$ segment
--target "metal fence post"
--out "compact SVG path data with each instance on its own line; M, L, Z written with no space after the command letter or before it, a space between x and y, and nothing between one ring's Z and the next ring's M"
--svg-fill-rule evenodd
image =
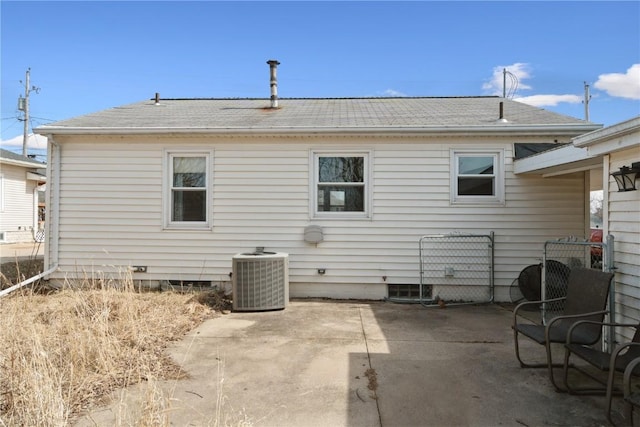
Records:
M605 238L605 246L603 249L603 271L615 273L614 258L614 235L608 234ZM609 302L610 322L616 322L615 297L616 280L614 276L610 289ZM616 343L615 326L609 326L609 338L606 350L610 351L614 348Z

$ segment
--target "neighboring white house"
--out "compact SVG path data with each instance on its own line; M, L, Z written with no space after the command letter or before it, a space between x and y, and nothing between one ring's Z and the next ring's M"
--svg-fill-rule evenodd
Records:
M517 174L533 174L545 177L550 182L578 171L590 171L591 175L600 177L599 182L594 180L592 189L603 189L603 235L611 234L614 238L613 264L615 268L616 300L616 321L637 322L640 318L640 190L620 192L612 174L618 172L622 166L630 167L635 163L640 163L640 116L629 120L576 137L572 141L571 145L535 155L516 162L514 169ZM637 173L636 188L640 188L640 173Z
M37 232L42 226L39 216L39 194L44 192L46 180L45 172L46 164L4 149L0 149L0 243L34 242Z
M515 143L532 147L569 144L573 138L602 127L598 125L498 97L426 98L279 99L276 107L266 99L151 99L43 126L35 131L49 138L49 224L45 254L46 269L58 266L52 280L117 273L131 266L146 266L146 272L133 272L133 278L151 284L166 280L204 281L213 283L229 281L233 255L259 248L288 254L291 297L310 296L381 299L387 296L388 286L419 284L418 241L422 235L456 233L495 234L495 300L509 300L509 287L524 267L539 262L544 241L570 235L585 236L589 228L589 175L581 170L550 181L541 176L514 175ZM324 237L318 244L304 241L307 226L319 225Z

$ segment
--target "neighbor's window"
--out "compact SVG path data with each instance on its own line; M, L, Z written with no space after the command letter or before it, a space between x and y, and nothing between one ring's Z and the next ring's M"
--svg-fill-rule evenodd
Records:
M502 152L473 152L455 151L452 157L452 202L471 203L501 203L503 200L504 184L502 173Z
M169 180L167 213L169 226L184 227L197 227L208 226L210 190L208 185L209 179L209 153L168 153L168 176Z
M316 199L314 212L316 217L363 217L368 215L369 207L368 194L369 190L368 177L368 161L369 155L360 153L315 153L314 158L315 189Z

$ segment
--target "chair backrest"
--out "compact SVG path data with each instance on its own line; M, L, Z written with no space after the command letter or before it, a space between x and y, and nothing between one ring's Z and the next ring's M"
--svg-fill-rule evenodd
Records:
M569 275L564 312L563 315L571 315L605 310L610 288L614 274L603 272L599 270L577 267L573 267ZM603 316L597 316L598 320L603 319Z
M634 328L636 329L631 342L638 343L640 343L640 323Z

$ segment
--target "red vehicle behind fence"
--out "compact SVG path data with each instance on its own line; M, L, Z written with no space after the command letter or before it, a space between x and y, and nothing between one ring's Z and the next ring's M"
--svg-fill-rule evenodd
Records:
M591 246L591 261L592 267L596 266L602 262L602 246L598 245L596 246ZM603 230L598 228L592 228L591 231L589 241L592 242L603 242Z

